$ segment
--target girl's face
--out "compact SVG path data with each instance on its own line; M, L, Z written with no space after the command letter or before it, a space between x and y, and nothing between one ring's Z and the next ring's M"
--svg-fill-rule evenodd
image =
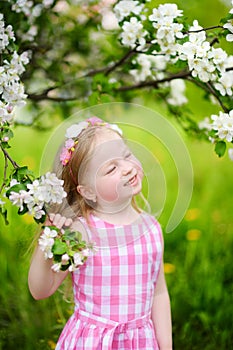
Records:
M142 185L143 171L140 162L136 159L123 140L118 134L110 130L106 129L100 131L96 138L95 148L93 153L88 162L85 178L83 182L85 188L90 191L85 193L93 194L92 200L97 202L97 210L105 211L109 213L123 208L131 202L132 197L140 192Z

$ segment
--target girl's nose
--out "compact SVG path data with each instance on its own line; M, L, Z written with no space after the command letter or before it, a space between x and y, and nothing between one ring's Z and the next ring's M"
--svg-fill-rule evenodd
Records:
M131 173L133 168L132 163L128 161L124 161L123 159L122 164L122 174L125 176Z

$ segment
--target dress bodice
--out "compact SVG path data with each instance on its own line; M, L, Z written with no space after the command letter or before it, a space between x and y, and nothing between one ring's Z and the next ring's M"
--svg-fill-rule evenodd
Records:
M89 256L85 264L73 273L73 284L76 309L80 309L96 315L105 317L118 322L125 322L142 316L149 313L152 305L154 291L162 259L162 238L160 225L152 216L142 213L138 222L128 225L114 225L106 222L92 215L89 223L83 218L80 219L85 228L90 239L96 243L97 251Z

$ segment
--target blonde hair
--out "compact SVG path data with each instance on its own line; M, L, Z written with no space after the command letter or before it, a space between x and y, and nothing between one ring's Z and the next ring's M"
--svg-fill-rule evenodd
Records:
M50 208L51 212L59 213L64 216L74 219L81 216L85 218L89 223L89 216L94 207L94 202L90 205L87 200L83 198L77 190L77 187L85 174L85 169L90 158L94 150L95 146L96 137L99 131L103 130L103 128L107 129L106 126L101 126L91 126L81 132L77 139L77 143L75 149L69 162L66 166L63 166L60 161L60 154L61 150L60 148L55 159L54 170L59 178L64 181L63 187L67 194L67 196L60 206L55 206ZM60 288L64 300L73 304L71 297L72 285L71 279L66 280L61 289ZM132 199L132 206L139 212L141 212L137 205L134 196ZM111 130L117 133L121 138L122 136L117 131Z
M60 149L56 157L54 169L57 176L65 182L63 186L68 196L63 201L62 205L51 208L52 211L58 212L64 216L72 218L83 216L88 222L89 215L95 207L95 203L89 202L81 196L81 194L77 191L77 187L80 183L85 175L85 171L89 160L94 150L95 146L96 137L101 130L108 130L116 133L121 137L122 137L117 131L110 129L103 125L97 125L93 126L90 126L82 131L78 137L76 147L68 164L64 166L61 163L59 158L60 154ZM132 198L132 205L138 212L142 211L138 207L134 198Z

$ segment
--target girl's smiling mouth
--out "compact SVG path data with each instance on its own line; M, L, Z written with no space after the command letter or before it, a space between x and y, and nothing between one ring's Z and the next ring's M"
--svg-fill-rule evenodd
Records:
M125 186L135 186L138 182L137 172L135 175L131 176L131 177L125 184Z

